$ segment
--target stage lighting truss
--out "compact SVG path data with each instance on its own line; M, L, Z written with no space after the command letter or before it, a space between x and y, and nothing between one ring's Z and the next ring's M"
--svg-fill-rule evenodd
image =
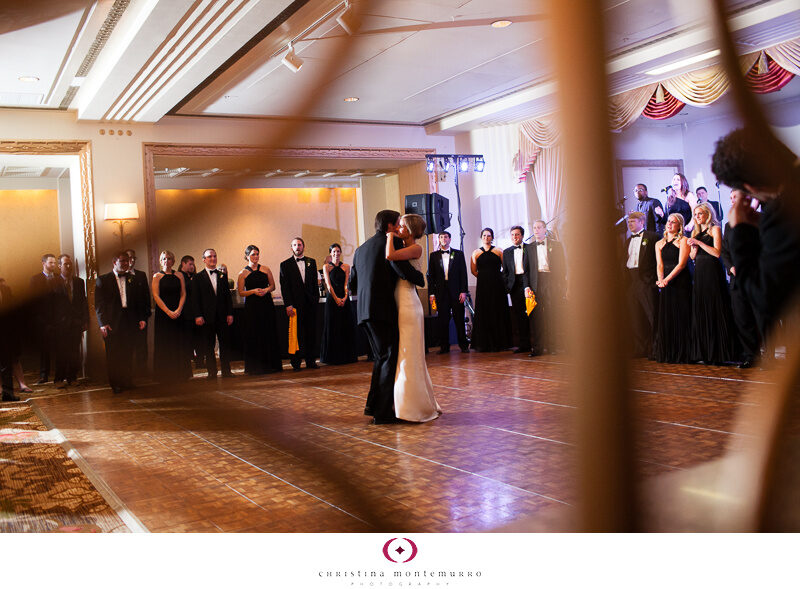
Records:
M484 171L485 167L485 160L483 155L475 154L432 154L426 156L426 169L428 173L438 172L441 176L440 180L444 180L447 173L454 169L459 173L467 173L471 170L479 173Z

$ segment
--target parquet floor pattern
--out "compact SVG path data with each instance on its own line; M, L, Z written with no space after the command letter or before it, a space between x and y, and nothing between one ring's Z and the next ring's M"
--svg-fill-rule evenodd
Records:
M570 368L566 356L524 357L509 354L428 355L429 370L444 416L430 423L374 426L362 414L372 366L368 362L265 376L224 379L213 385L200 378L179 387L144 387L115 397L108 389L41 397L34 401L134 515L152 532L372 532L383 531L452 532L486 531L549 513L569 513L576 499L573 480L574 436L571 423L576 411L565 387ZM720 457L736 434L730 431L736 409L746 402L746 379L767 379L766 372L719 367L664 365L637 360L634 374L639 430L637 449L639 473L642 478L688 468Z

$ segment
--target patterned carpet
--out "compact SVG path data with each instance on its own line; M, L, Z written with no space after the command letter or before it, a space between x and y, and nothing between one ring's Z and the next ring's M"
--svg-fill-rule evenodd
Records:
M0 532L127 532L131 531L62 447L63 438L57 430L49 430L28 403L3 403L0 407Z

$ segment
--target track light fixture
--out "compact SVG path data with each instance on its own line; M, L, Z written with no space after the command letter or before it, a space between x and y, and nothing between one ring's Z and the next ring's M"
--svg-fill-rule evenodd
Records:
M345 7L343 11L336 19L336 21L348 35L354 35L360 27L360 18L352 8L350 1L346 0L345 3Z
M479 157L475 159L474 166L474 171L477 172L483 172L485 167L485 161L483 157L479 155Z
M428 173L432 173L435 171L436 165L436 160L432 158L427 158L426 165L426 170Z
M458 173L467 173L470 169L470 162L472 162L472 170L475 172L483 172L485 168L485 160L483 155L473 154L432 154L426 156L426 169L429 174L439 170L445 174L449 172L454 167Z
M299 71L303 64L303 60L296 55L293 48L292 43L288 43L288 50L285 56L281 59L282 64L295 73Z
M465 173L469 171L469 160L464 158L459 158L458 161L458 167L460 172Z

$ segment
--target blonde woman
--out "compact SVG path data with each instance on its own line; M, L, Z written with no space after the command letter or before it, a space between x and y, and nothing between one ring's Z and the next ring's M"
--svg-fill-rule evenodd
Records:
M172 252L165 250L160 253L159 259L160 271L153 275L151 286L155 306L154 333L154 377L159 382L173 382L188 378L191 374L187 359L183 353L184 333L181 317L186 300L186 287L182 273L173 271L175 257Z
M670 363L688 363L691 358L690 342L691 332L691 280L687 267L690 249L687 238L683 234L684 229L683 216L677 212L668 216L663 238L656 243L657 285L660 289L654 355L655 361Z
M398 419L416 422L432 421L440 416L441 410L435 398L432 383L426 366L424 338L423 309L414 284L399 278L395 288L395 299L398 310L399 341L397 366L394 385L394 398L395 414ZM404 215L400 220L395 233L387 232L386 249L386 259L390 261L408 260L414 268L421 271L420 258L422 254L422 248L416 241L425 234L426 222L418 215ZM396 235L404 241L404 248L395 251L393 239Z
M695 263L692 303L692 359L698 362L721 365L727 362L733 362L737 357L736 343L737 339L724 271L720 258L722 243L722 233L714 211L708 203L701 203L694 208L693 213L694 227L692 231L692 237L687 240L690 247L690 257Z

